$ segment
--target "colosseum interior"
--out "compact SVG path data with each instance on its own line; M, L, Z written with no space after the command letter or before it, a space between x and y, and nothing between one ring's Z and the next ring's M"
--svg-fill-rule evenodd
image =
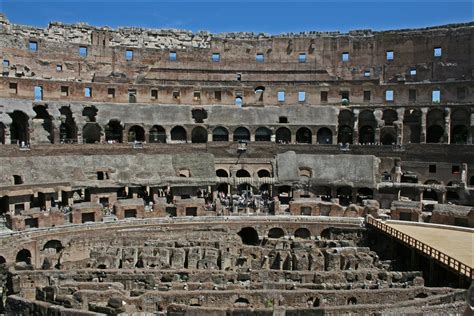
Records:
M0 15L0 51L3 62L0 91L0 225L1 312L10 315L294 315L402 313L426 314L463 312L472 275L472 240L463 243L468 269L462 272L383 232L375 226L401 223L417 231L425 227L450 227L451 232L440 237L454 240L456 232L474 233L474 23L389 31L311 32L275 35L247 33L214 34L160 29L92 27L86 24L50 23L46 29L14 24Z

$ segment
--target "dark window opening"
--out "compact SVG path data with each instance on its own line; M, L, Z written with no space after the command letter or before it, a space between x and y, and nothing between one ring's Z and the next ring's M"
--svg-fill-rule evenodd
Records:
M9 92L13 94L17 94L18 92L18 87L17 83L11 83L13 82L9 83Z
M61 96L69 96L69 87L67 86L61 86Z
M173 91L172 95L173 97L173 99L178 100L180 99L180 91Z
M157 100L158 98L158 90L156 89L152 89L151 92L151 99L153 100Z
M115 98L115 89L113 88L108 88L108 98Z
M200 101L201 99L201 92L199 91L194 91L193 96L193 100L196 101Z
M95 222L95 213L93 212L89 212L91 213L83 213L81 217L81 221L82 223L91 222Z
M137 91L134 89L129 89L128 91L128 95L129 103L136 103L137 99Z
M432 164L430 164L429 167L429 173L436 173L436 165Z
M417 95L416 90L414 89L409 89L409 101L416 101Z
M197 216L197 207L186 207L185 212L187 217L188 216Z
M327 102L328 100L328 92L326 91L321 91L321 97L320 95L321 101L322 102Z
M279 123L288 123L288 118L286 117L280 116L279 119Z
M21 176L19 175L13 175L14 185L18 185L23 184L23 181Z
M370 101L371 99L371 91L364 91L363 97L364 101Z
M259 238L258 233L254 228L250 227L245 227L240 230L238 234L239 235L241 239L243 244L257 246L259 243Z
M458 165L453 165L452 168L452 174L459 174L460 172L460 166Z
M137 210L133 209L128 209L130 210L125 210L124 215L125 218L136 218L137 216Z
M464 87L458 87L457 90L457 98L460 99L465 99L466 95L466 88Z
M220 101L221 101L222 95L221 91L216 91L215 90L214 95L215 100Z
M341 98L342 100L346 100L349 101L349 91L341 91Z

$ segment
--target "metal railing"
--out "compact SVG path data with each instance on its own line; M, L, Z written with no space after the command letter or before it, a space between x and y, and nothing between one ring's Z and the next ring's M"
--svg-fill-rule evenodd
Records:
M369 216L366 221L366 223L373 227L390 236L394 237L399 240L403 243L436 260L443 265L449 268L462 275L472 279L474 275L474 269L448 255L416 239L386 224L381 221Z

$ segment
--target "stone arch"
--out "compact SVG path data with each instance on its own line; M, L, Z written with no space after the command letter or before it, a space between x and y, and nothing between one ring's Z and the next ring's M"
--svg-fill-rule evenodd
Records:
M312 168L308 167L300 167L299 170L299 176L302 177L311 178L313 174Z
M338 143L347 144L352 144L353 140L353 134L354 118L353 113L349 110L341 110L338 116Z
M397 140L396 130L393 128L387 127L385 127L381 129L381 134L380 138L382 145L389 145L396 144Z
M15 110L13 113L9 113L10 118L11 116L12 122L10 125L10 136L11 144L14 144L23 142L28 143L29 141L29 122L28 124L29 117L25 113L21 111Z
M200 126L198 126L194 128L191 133L191 142L194 143L207 143L208 135L207 131L204 127Z
M383 111L382 118L383 121L385 126L393 126L395 121L399 120L398 119L398 113L393 109L387 109Z
M250 305L249 299L240 297L236 299L234 303L234 306L242 307Z
M155 125L150 129L149 134L149 142L152 143L166 143L166 131L163 127L158 125Z
M0 265L5 264L6 264L6 260L4 256L0 255Z
M259 237L258 233L254 228L250 227L244 227L239 231L238 235L239 235L241 239L243 244L248 245L256 246L259 245Z
M101 130L102 132L100 125L97 123L86 123L83 128L82 134L83 140L83 142L87 144L91 144L100 142L101 134Z
M77 140L77 126L74 119L71 109L67 106L60 107L61 119L62 122L59 128L60 143L75 143Z
M250 141L250 133L248 129L244 127L238 127L234 132L233 137L233 141Z
M426 122L427 129L426 134L426 143L438 143L443 142L444 136L444 112L440 109L434 109L429 111L427 115Z
M83 108L82 115L83 116L87 117L86 121L89 122L96 122L96 116L98 112L97 108L94 106L88 106Z
M251 177L250 173L246 170L244 169L239 169L236 173L236 177L242 178L243 177L247 178Z
M404 114L403 129L404 140L402 141L405 143L420 143L421 139L421 118L422 114L420 110L416 109L407 109Z
M372 111L368 110L363 110L365 111L360 112L358 120L359 130L359 143L364 144L375 143L375 128L377 127L377 123L374 115Z
M108 141L122 143L123 139L123 128L120 121L116 120L110 120L106 126L105 127L105 135L106 141Z
M128 142L136 142L134 141L144 142L145 140L145 131L143 127L138 125L134 125L128 129Z
M259 127L255 132L255 141L271 141L271 138L272 132L269 128L263 127Z
M187 133L183 126L176 126L172 128L170 133L171 135L171 140L174 141L187 141Z
M332 230L330 226L329 228L327 228L321 231L320 236L322 239L327 240L331 240L332 238Z
M271 177L271 172L269 170L265 169L260 169L259 171L258 169L257 176L260 178L264 178Z
M285 127L281 127L276 130L275 136L276 143L290 143L291 141L291 130Z
M213 141L229 141L229 133L227 129L221 126L217 126L213 131Z
M354 297L350 297L349 299L348 297L347 304L350 305L356 305L357 303L357 299Z
M229 177L229 173L226 170L222 169L217 169L216 172L216 176L218 177L225 178Z
M298 228L294 233L294 237L297 238L305 239L309 239L311 238L311 234L309 230L306 228Z
M284 230L282 228L278 227L274 227L269 230L267 235L269 239L270 238L281 238L285 236L286 234Z
M16 256L15 262L23 262L27 264L31 264L32 262L32 257L31 252L27 249L23 249L19 251Z
M332 132L329 128L325 127L323 127L319 129L317 133L317 143L320 144L332 144L333 142L333 136Z
M37 105L32 108L36 114L32 121L35 137L36 143L54 143L54 139L53 126L52 116L47 112L47 106L43 105Z
M296 143L309 144L313 143L312 142L312 133L310 129L306 127L302 127L298 129L296 133Z
M466 110L461 108L459 109L455 109L451 114L451 136L450 143L455 144L467 144L468 140L470 121L470 113Z
M352 188L348 186L344 186L346 187L339 187L337 190L337 196L339 199L339 204L346 206L350 204L352 200Z
M44 244L43 249L44 250L50 249L54 249L55 252L58 253L64 248L61 242L62 241L56 240L50 240Z

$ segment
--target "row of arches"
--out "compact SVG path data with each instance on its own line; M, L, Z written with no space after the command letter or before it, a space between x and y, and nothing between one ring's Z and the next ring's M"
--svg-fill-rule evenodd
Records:
M235 176L239 178L247 178L251 177L251 176L250 172L244 169L240 169L236 171ZM261 169L256 172L257 177L260 178L264 178L271 177L271 173L269 170L265 169ZM231 175L230 174L227 170L221 168L216 170L216 176L222 178L227 178Z
M257 246L259 245L261 241L258 232L255 228L251 227L244 227L237 233L241 239L242 243L246 245ZM276 239L285 237L286 236L290 236L290 234L282 228L278 227L274 227L269 229L266 234L268 238L272 238ZM301 239L311 239L311 233L309 229L302 227L295 229L292 235L294 238ZM321 230L320 237L327 240L331 239L331 234L332 228L331 227Z

